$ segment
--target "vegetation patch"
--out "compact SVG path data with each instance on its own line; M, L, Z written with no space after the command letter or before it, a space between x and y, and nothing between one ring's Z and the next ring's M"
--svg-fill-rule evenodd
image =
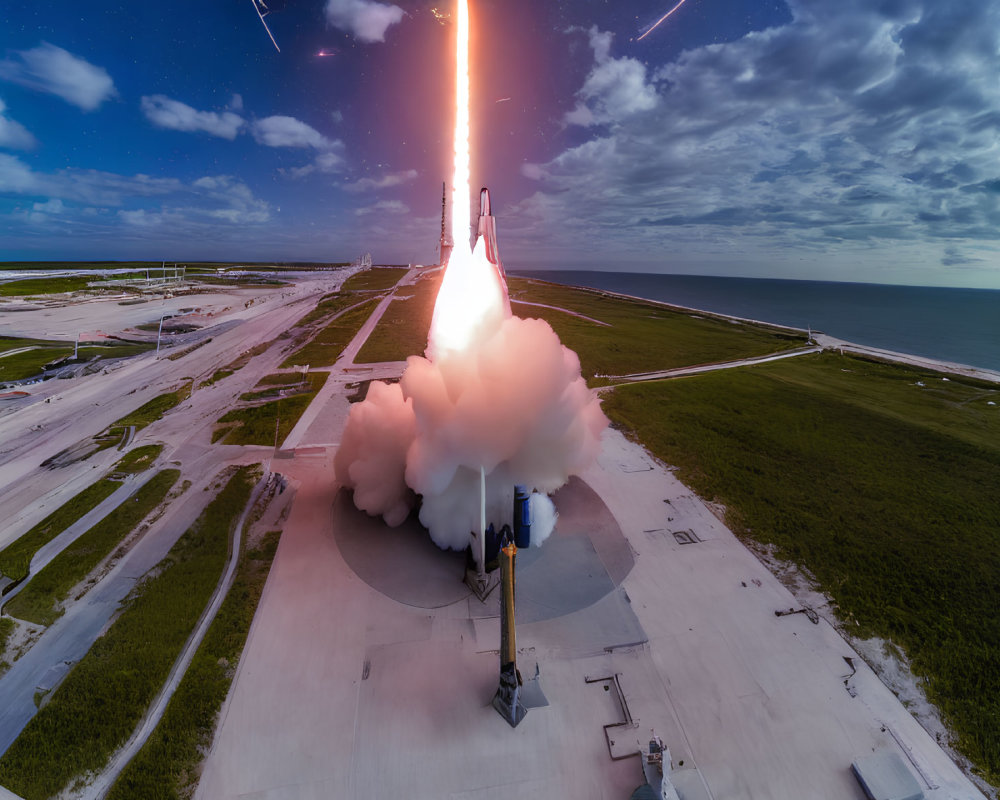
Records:
M233 585L156 729L147 742L120 776L108 795L108 800L130 800L141 797L150 800L178 800L192 796L203 754L210 749L217 718L236 670L279 541L280 531L267 532L259 544L243 553Z
M257 465L236 469L222 490L178 541L150 576L140 582L126 600L121 615L75 667L0 760L0 784L29 800L48 798L64 789L73 778L102 769L112 753L128 739L164 682L219 581L227 557L231 531L247 502L260 470Z
M40 375L47 364L71 356L73 352L73 346L62 342L11 337L0 337L0 382L25 380Z
M996 546L1000 515L1000 422L985 398L997 390L960 378L828 354L661 382L619 386L603 401L606 412L664 460L679 467L679 477L703 497L726 505L728 525L751 542L775 546L778 555L808 569L834 601L847 630L862 637L876 635L901 647L957 736L956 744L994 785L1000 778L1000 585L1000 551Z
M90 485L61 506L0 552L0 573L9 578L19 581L28 575L31 560L38 550L98 505L115 491L121 485L117 481L105 478Z
M336 362L345 347L349 344L376 307L378 300L372 299L337 316L317 333L310 342L285 359L281 366L286 369L298 365L323 366L331 366Z
M15 623L10 617L0 617L0 677L8 669L10 665L6 658L6 648L9 640L15 629Z
M407 272L408 268L374 268L356 273L347 279L342 286L342 291L384 291L395 286L398 282Z
M277 446L286 438L310 403L327 379L327 373L310 373L307 377L307 390L275 401L229 411L217 421L220 426L213 434L213 441L220 441L225 444ZM297 377L302 373L285 373Z
M88 283L93 282L96 278L92 276L68 276L58 277L51 277L18 280L0 284L0 296L10 297L15 296L32 296L79 291L87 288Z
M72 589L88 576L164 499L181 474L178 469L160 471L132 496L126 499L105 518L73 542L40 571L31 577L30 581L3 609L16 618L47 626L51 624L64 614L62 606Z
M412 293L403 299L397 299L392 302L359 352L356 363L368 363L405 360L409 355L421 355L425 350L435 301L440 284L441 276L439 272L414 284Z
M606 323L611 329L553 309L515 304L514 311L518 316L543 318L552 326L564 344L579 355L584 376L591 386L608 383L607 377L734 360L767 354L805 345L807 337L764 325L744 323L671 309L653 303L615 298L593 290L579 289L520 278L509 278L511 298L563 308Z
M192 383L188 380L180 388L157 396L127 415L119 419L109 427L107 433L119 435L122 430L131 426L135 426L137 431L159 419L167 412L188 398L191 393Z
M215 371L211 377L199 385L203 388L214 384L214 383L227 377L246 366L252 358L262 354L270 347L269 343L261 343L241 354L237 359L223 367Z
M163 444L153 444L137 447L132 450L116 463L113 472L118 473L128 473L132 474L142 472L149 468L159 456L163 448Z

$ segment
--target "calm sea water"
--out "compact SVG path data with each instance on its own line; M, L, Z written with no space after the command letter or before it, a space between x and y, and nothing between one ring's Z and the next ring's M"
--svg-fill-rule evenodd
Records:
M851 342L1000 371L1000 291L827 282L586 271L516 271L520 275L565 284L596 288L703 310L802 328L809 327Z

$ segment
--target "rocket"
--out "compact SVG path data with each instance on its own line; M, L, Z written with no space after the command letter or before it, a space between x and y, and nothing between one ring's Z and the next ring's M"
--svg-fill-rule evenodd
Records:
M482 239L484 243L487 260L495 267L502 290L507 317L511 314L505 271L499 254L496 229L496 218L492 215L490 194L488 188L482 187L480 198L480 214L478 222L478 237Z

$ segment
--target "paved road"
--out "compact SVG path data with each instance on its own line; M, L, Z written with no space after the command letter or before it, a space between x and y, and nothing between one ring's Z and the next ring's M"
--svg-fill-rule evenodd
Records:
M824 349L816 345L757 357L747 358L729 362L723 362L642 373L612 376L607 375L595 376L614 380L634 382L671 378L763 363L820 352Z
M28 579L22 582L3 598L4 605L12 599L29 583L31 578L36 575L67 547L101 521L126 500L136 493L156 472L151 469L142 473L127 476L122 485L104 500L43 546L36 552L30 563Z

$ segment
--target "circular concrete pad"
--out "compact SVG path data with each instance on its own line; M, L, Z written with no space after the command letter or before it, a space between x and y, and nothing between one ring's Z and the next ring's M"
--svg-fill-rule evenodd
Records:
M633 554L617 523L598 495L584 481L574 477L552 497L560 516L554 532L542 546L518 550L516 574L518 621L526 623L562 616L590 606L613 591L634 566ZM380 518L373 518L355 508L348 492L340 491L333 506L335 540L343 557L356 574L372 587L402 604L428 609L444 607L469 598L468 615L473 618L499 615L499 590L493 591L484 604L479 602L464 583L465 553L439 550L414 516L397 528L388 528Z

